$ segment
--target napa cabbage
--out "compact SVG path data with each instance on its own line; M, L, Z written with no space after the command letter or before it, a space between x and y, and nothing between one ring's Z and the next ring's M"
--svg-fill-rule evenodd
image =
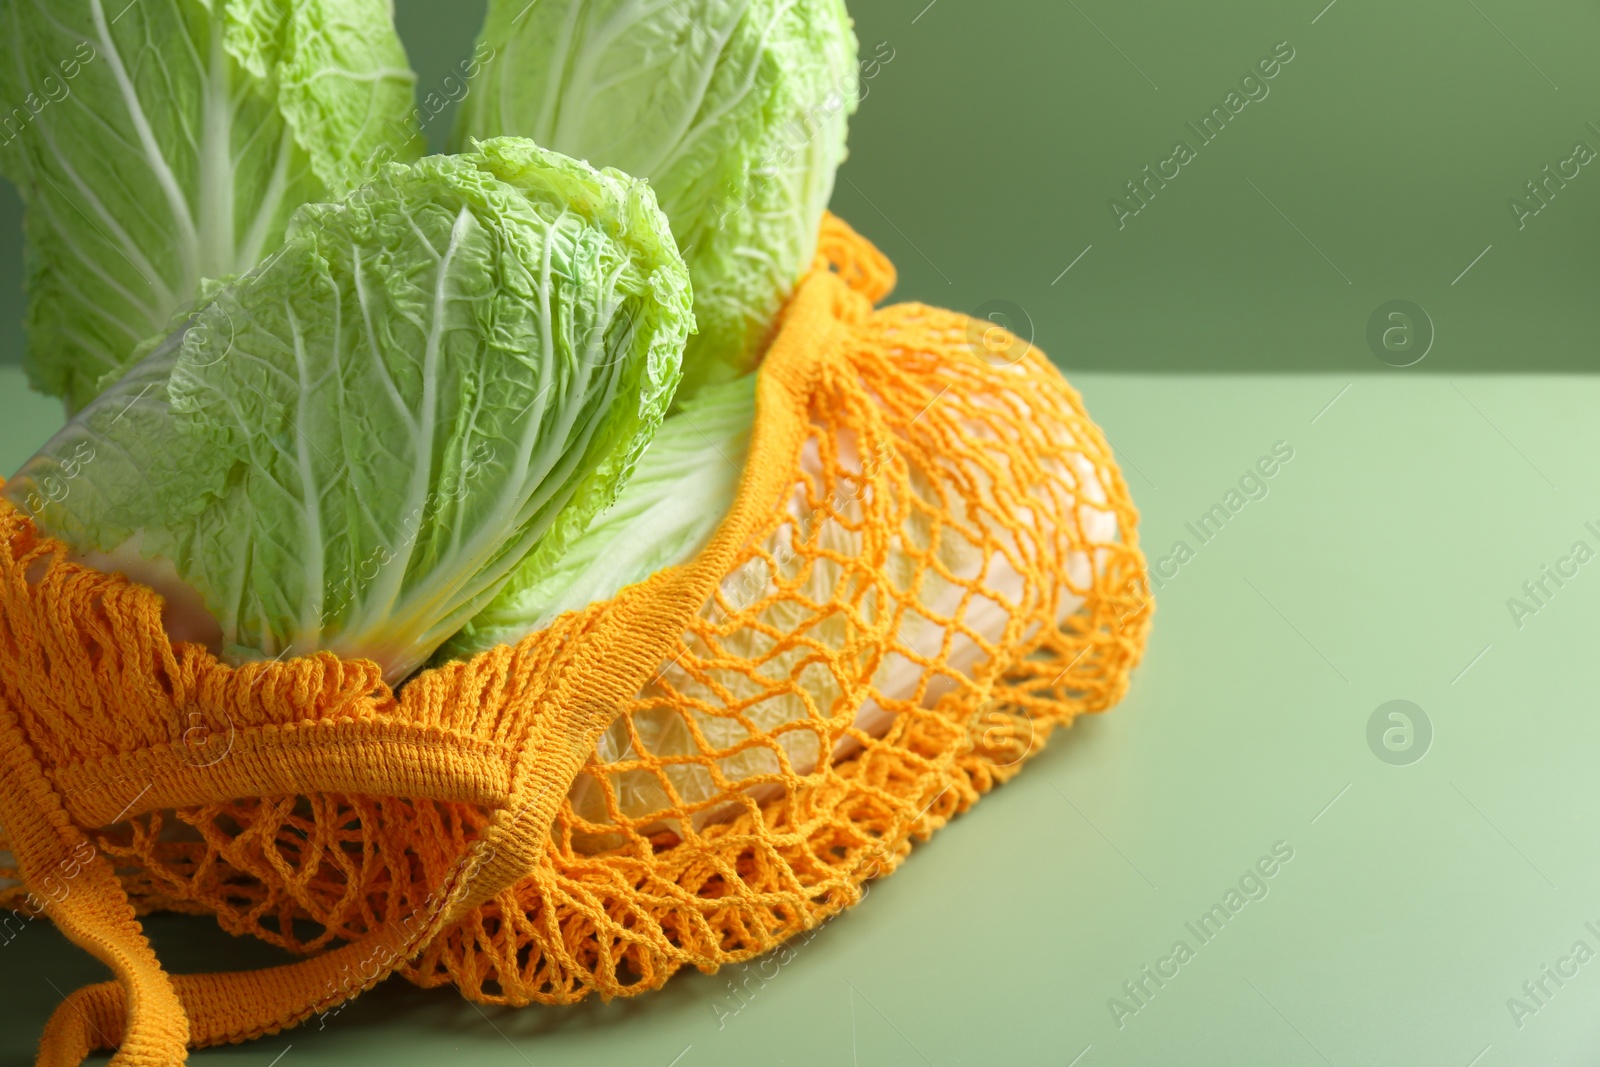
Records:
M747 457L756 410L754 373L732 381L709 386L665 419L613 506L596 516L582 534L561 547L543 546L520 563L495 599L441 649L441 656L464 658L499 644L513 644L565 613L610 598L626 586L643 581L658 570L689 561L705 546L735 499Z
M199 301L176 332L155 343L118 383L89 404L3 488L4 495L92 566L120 571L167 594L169 608L197 598L215 627L209 643L232 661L325 651L376 661L392 683L404 678L489 601L529 553L559 555L616 497L671 402L692 317L688 273L648 184L613 170L600 171L521 139L504 138L410 165L388 164L341 202L303 206L293 215L284 244L258 267Z
M281 244L289 215L301 204L341 197L361 178L365 161L379 151L404 163L421 155L413 114L414 77L393 24L390 0L0 0L0 171L17 185L24 200L28 263L27 370L35 388L64 398L70 412L80 408L129 367L138 344L161 332L203 291L202 281L244 273Z
M683 399L706 383L734 379L754 365L772 335L775 318L799 278L812 264L819 224L845 153L846 123L858 100L857 43L842 0L491 0L481 42L496 54L461 107L457 138L517 134L596 165L616 167L651 182L691 271L699 331L685 352Z

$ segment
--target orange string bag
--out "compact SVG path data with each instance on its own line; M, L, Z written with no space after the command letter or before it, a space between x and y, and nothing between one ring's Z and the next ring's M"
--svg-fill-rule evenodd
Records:
M561 1003L654 990L685 964L707 971L766 951L859 900L865 880L891 872L911 847L1018 770L1056 727L1117 702L1143 649L1151 608L1133 506L1107 443L1044 355L1010 336L974 345L989 324L914 303L873 310L893 285L893 268L877 250L831 215L824 224L818 262L791 300L760 372L751 451L734 505L702 553L511 645L425 671L391 692L374 664L329 655L229 668L199 645L170 643L153 590L76 564L20 512L0 504L0 817L19 881L0 902L39 915L110 966L116 979L75 991L50 1018L40 1045L40 1067L76 1066L93 1048L116 1046L115 1065L154 1067L184 1062L186 1048L249 1040L327 1012L396 971L421 986L453 985L479 1003ZM160 909L213 914L229 933L254 935L307 958L260 972L167 975L136 918Z

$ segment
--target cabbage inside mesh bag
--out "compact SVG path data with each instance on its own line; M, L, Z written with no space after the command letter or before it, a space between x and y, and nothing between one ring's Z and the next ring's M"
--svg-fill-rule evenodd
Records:
M773 731L794 773L809 774L818 767L823 741L810 726L783 728L809 718L805 700L792 691L772 693L792 678L825 715L843 695L838 681L806 645L797 646L761 661L777 642L765 632L785 634L808 622L807 637L838 652L860 638L856 628L841 611L818 623L797 600L773 597L755 620L720 641L724 654L762 663L761 683L738 671L715 671L708 685L679 665L669 665L662 676L679 694L723 710L723 714L691 713L711 751L727 751L754 736L735 716L735 708L760 732ZM936 557L952 578L926 571L914 598L923 610L903 614L894 642L926 659L936 659L951 628L951 647L941 669L923 684L928 668L892 649L872 675L871 689L887 703L915 700L929 708L959 684L947 671L970 675L986 655L962 627L992 644L1002 638L1009 616L1004 602L1018 602L1024 579L1000 549L988 553L961 537L941 536ZM851 433L838 434L839 464L850 476L813 531L805 486L799 483L787 504L789 520L764 543L764 553L746 562L721 583L722 600L733 610L767 600L777 587L774 577L791 582L811 567L799 589L804 600L827 604L846 575L846 567L826 557L856 558L861 547L862 494L875 462L860 456ZM626 717L620 717L600 738L594 760L569 791L574 814L593 825L614 823L598 775L605 772L617 794L619 813L643 832L684 830L670 813L679 807L651 769L605 770L605 766L639 758ZM1085 606L1081 593L1104 565L1107 551L1122 535L1094 466L1081 453L1069 452L1065 461L1045 461L1047 475L1070 489L1087 550L1075 550L1065 561L1067 581L1059 591L1057 622L1064 622ZM744 808L738 800L726 799L705 762L669 763L661 770L684 805L704 805L693 816L696 829L731 818ZM644 749L655 757L695 756L703 752L682 713L659 704L631 715L632 727ZM916 580L914 552L928 547L930 531L925 512L914 510L889 549L887 571L895 590L907 593ZM781 773L777 752L758 742L714 761L730 783ZM972 524L971 506L912 470L912 490L933 508L938 500L959 510L957 525ZM853 728L875 738L885 734L896 714L870 695L855 715ZM621 844L620 834L576 833L578 847L597 851ZM989 499L993 483L975 464L946 476L976 484ZM802 451L801 468L809 480L824 470L815 439ZM782 786L770 782L747 785L743 791L760 802L777 795ZM848 732L833 747L829 759L843 759L860 747ZM859 609L869 626L882 605L864 596ZM811 536L821 552L796 553L797 542ZM713 602L704 616L721 619L724 609ZM702 656L709 652L697 638L690 647ZM1006 538L999 549L1016 548Z
M600 171L519 138L482 142L471 153L389 165L341 202L305 206L296 213L283 246L247 275L220 287L113 387L88 405L0 491L92 567L119 571L165 594L170 636L202 640L231 662L325 651L375 661L395 686L497 593L521 559L538 548L555 554L613 500L662 419L678 378L682 346L692 323L688 274L647 185L617 171ZM210 635L176 632L173 608L187 620Z
M703 548L735 497L746 456L755 415L755 374L709 386L663 422L613 506L595 516L583 534L571 543L535 550L519 563L498 595L440 649L439 659L465 659L499 644L514 644L528 634L543 628L559 615L610 598L627 585L642 581L658 570L687 561Z

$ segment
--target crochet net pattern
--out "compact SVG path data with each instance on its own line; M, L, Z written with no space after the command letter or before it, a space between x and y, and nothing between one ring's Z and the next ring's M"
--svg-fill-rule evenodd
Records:
M912 847L1020 769L1057 728L1119 700L1144 647L1151 609L1134 508L1108 445L1071 387L1037 349L992 324L916 303L874 309L895 281L889 261L839 220L826 219L817 265L787 307L760 375L756 429L736 504L701 555L511 645L426 671L391 692L373 664L328 656L228 667L200 647L167 641L157 594L124 578L81 567L18 512L0 504L0 822L16 860L0 904L51 918L119 977L72 994L47 1026L39 1063L75 1065L94 1047L119 1044L118 1064L181 1063L184 1047L250 1039L326 1011L392 973L494 1004L564 1003L654 990L684 965L709 970L762 953L856 902L867 879L891 873ZM136 916L159 910L212 914L222 926L309 957L265 972L168 976L145 941Z

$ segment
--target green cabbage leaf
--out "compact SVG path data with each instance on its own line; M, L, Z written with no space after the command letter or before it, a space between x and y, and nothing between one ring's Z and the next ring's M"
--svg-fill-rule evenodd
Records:
M665 419L613 506L595 517L586 531L558 552L543 545L520 564L496 598L440 650L443 657L464 658L499 644L513 644L563 614L609 598L627 586L644 580L659 570L689 561L704 547L734 501L746 461L755 414L755 374L707 387Z
M535 550L558 556L615 498L661 421L678 381L682 348L693 323L688 274L648 185L619 172L601 170L510 137L476 145L469 154L380 166L372 179L339 203L306 205L293 215L284 245L250 273L215 289L173 334L154 344L128 374L84 409L2 491L93 566L112 566L168 595L169 606L196 594L217 626L214 647L232 662L325 650L378 662L391 683L404 678L494 597L514 568Z
M280 245L289 215L303 203L339 198L359 181L365 162L375 154L412 162L422 151L413 116L413 75L393 24L390 0L0 0L0 172L17 184L25 203L29 290L27 370L34 388L64 398L70 412L79 409L128 367L138 344L165 330L202 292L202 281L244 273Z
M459 113L458 138L515 134L599 166L614 166L651 182L691 270L699 331L685 350L683 400L705 383L735 378L752 367L770 339L775 317L813 259L820 220L845 153L846 123L858 100L856 40L841 0L492 0L481 40L495 52Z

